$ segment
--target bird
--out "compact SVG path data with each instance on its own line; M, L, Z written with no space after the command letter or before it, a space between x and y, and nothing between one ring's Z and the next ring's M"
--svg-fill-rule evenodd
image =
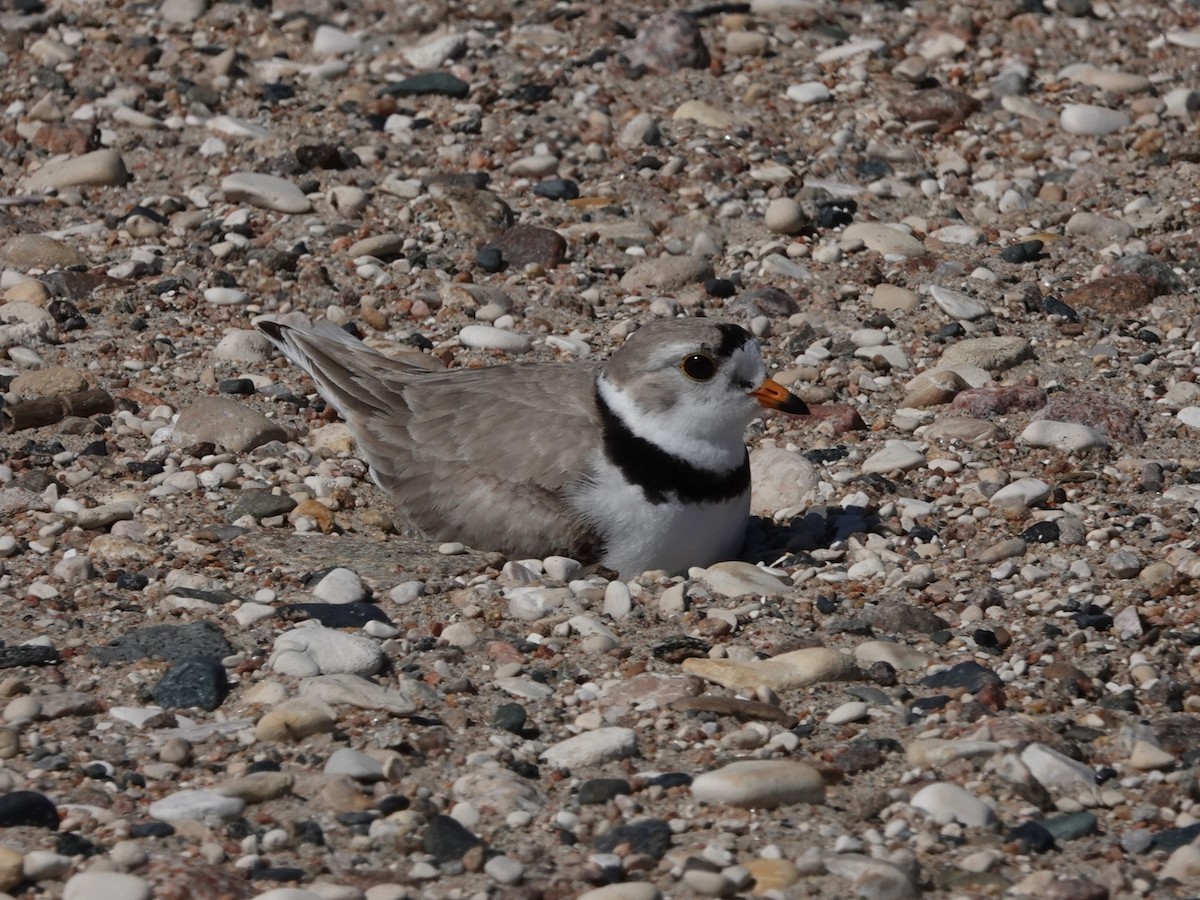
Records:
M800 416L809 413L804 401L767 376L759 342L740 325L712 318L659 318L637 328L606 361L534 362L434 371L380 353L325 319L308 329L261 317L254 323L278 350L312 379L320 395L343 417L378 485L390 494L397 513L429 540L457 542L519 560L560 555L615 571L624 579L655 569L675 574L739 557L750 517L750 468L744 430L766 408Z

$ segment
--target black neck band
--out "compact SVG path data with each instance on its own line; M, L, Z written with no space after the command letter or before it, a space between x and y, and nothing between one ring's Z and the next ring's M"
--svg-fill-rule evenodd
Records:
M750 470L748 452L744 455L741 465L725 473L699 468L633 433L604 400L597 385L595 399L602 423L605 455L631 482L641 488L648 502L656 505L668 502L673 497L684 503L716 503L741 496L750 487Z

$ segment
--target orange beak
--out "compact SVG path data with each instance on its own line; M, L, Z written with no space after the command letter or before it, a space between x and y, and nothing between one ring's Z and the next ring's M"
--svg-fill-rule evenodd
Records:
M762 406L794 415L809 415L809 410L805 402L776 382L768 378L764 381L762 385L750 393Z

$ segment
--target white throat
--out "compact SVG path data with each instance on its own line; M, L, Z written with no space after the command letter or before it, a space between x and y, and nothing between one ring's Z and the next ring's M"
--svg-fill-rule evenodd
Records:
M640 406L631 395L613 384L602 373L597 381L599 395L615 415L632 433L693 466L718 473L724 473L742 466L745 456L744 431L753 415L754 405L749 403L742 410L725 408L720 410L690 402L679 402L664 413L650 412Z

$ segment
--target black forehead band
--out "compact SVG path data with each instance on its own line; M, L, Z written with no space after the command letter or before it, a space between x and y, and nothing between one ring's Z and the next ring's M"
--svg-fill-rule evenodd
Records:
M731 357L736 350L744 346L752 337L750 333L740 326L728 323L722 323L716 326L721 336L720 342L715 352L719 358L725 359Z

